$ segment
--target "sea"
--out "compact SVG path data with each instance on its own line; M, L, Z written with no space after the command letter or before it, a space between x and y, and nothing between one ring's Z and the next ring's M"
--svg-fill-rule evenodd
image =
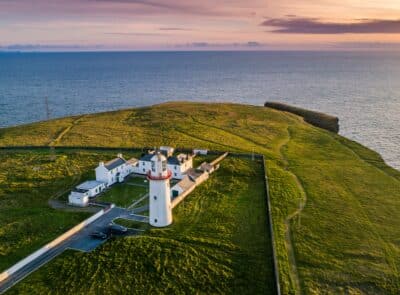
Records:
M46 104L47 99L51 118L87 113L150 105L172 100L177 101L231 102L256 105L262 105L266 101L278 101L335 115L340 118L340 134L363 144L379 152L388 164L400 170L400 52L319 52L305 51L219 52L90 52L68 53L0 53L0 127L12 126L47 119Z

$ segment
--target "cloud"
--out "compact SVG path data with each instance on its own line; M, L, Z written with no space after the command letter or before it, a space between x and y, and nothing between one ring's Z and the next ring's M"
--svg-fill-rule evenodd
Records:
M299 34L345 34L349 33L358 34L373 34L396 33L400 33L400 20L369 19L353 20L353 22L346 23L332 22L324 22L318 19L313 18L289 17L282 19L268 19L261 23L262 26L276 28L271 32L276 33Z
M140 16L151 15L164 15L168 16L173 15L185 16L189 15L206 16L237 17L249 17L249 10L253 11L255 7L251 4L244 6L240 0L222 0L217 5L214 0L204 0L200 1L190 0L70 0L66 1L62 0L35 0L32 6L32 0L0 0L0 16L5 17L10 17L14 15L25 18L32 18L36 16L41 16L46 18L62 16L69 16L75 18L78 16L90 16L94 17L105 16L122 16L126 15L131 16L136 15Z
M186 28L170 27L162 27L158 29L161 31L193 31L193 29Z
M218 6L212 5L212 1L202 1L202 2L182 0L170 0L166 1L162 0L80 0L115 5L122 4L125 10L127 9L132 13L139 12L139 14L145 14L147 13L152 14L156 13L165 14L195 15L220 16L228 16L229 12L222 9L225 6ZM131 8L134 10L128 9Z
M160 36L163 34L157 33L149 33L131 32L106 32L105 35L109 35L126 36Z
M120 3L124 4L139 5L157 9L162 10L167 10L185 12L191 12L189 13L201 11L200 10L200 9L193 6L183 5L178 2L179 3L175 3L174 1L165 2L167 1L160 1L156 0L152 1L146 0L93 0L91 1L100 2L111 3L116 4Z

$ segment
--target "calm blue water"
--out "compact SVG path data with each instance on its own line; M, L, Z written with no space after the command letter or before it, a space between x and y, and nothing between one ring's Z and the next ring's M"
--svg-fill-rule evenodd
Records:
M0 53L0 126L8 126L46 119L44 97L48 96L52 117L148 105L170 100L225 101L262 105L266 100L281 101L340 116L341 134L358 141L380 152L389 164L400 169L400 53L286 52L153 52L141 53L127 53Z

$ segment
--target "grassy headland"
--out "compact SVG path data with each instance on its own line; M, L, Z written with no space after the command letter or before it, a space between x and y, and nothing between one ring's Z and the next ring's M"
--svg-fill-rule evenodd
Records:
M0 145L38 145L49 144L75 146L138 147L160 145L169 145L188 148L195 147L234 151L255 152L265 154L270 183L272 210L282 290L284 294L294 293L299 290L306 294L329 293L397 294L399 290L400 244L400 173L386 165L378 154L358 144L333 133L311 126L295 115L268 108L230 104L210 104L175 102L149 107L68 118L0 130ZM106 244L91 255L102 253L98 258L102 264L111 267L98 268L98 274L104 283L99 289L109 284L112 276L107 274L113 265L119 265L124 261L118 252L142 254L152 257L151 263L145 258L137 264L126 266L126 274L136 278L134 269L147 269L150 277L159 282L160 271L167 278L173 280L177 278L187 279L188 274L201 275L201 283L213 270L220 274L215 280L222 282L209 285L220 288L212 291L222 292L222 284L232 287L233 281L226 283L233 268L219 268L220 264L231 250L223 244L213 247L215 256L208 256L208 260L193 260L198 272L186 272L179 258L192 253L203 254L195 247L183 246L175 235L185 235L185 227L192 227L190 214L199 199L205 199L201 193L208 194L208 183L177 208L175 229L156 231L140 240L135 239L119 240ZM79 258L58 261L66 287L81 280L71 269L78 266ZM40 287L48 281L40 270L29 279ZM224 215L222 208L216 208L209 217ZM215 190L216 196L220 193L230 195L222 186ZM95 257L75 253L81 259L91 260ZM258 268L250 263L245 266L255 273ZM176 245L163 235L169 233L174 237ZM189 291L200 287L193 281L192 289L179 289ZM176 272L170 273L167 266L171 263ZM255 222L251 229L259 230L259 224ZM234 169L235 175L241 175L241 169ZM245 183L250 182L252 177L244 177ZM200 232L196 229L190 236L195 236ZM219 230L219 220L214 226ZM145 252L133 252L135 248ZM23 282L20 288L28 288ZM185 285L176 287L191 288Z
M163 229L151 229L141 236L114 240L89 254L69 252L32 275L12 290L11 294L27 293L31 294L50 293L56 289L59 293L80 294L105 294L115 292L121 292L127 294L167 293L178 294L196 293L263 294L273 294L272 260L265 205L265 196L261 163L244 160L228 158L215 174L174 210L174 222L170 227Z

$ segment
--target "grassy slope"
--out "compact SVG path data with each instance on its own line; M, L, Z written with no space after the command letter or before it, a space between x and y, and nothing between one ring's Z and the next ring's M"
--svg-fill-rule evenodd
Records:
M359 291L371 294L385 292L395 294L400 291L400 278L398 270L400 263L400 218L398 214L399 207L400 187L400 180L378 169L370 162L362 161L359 155L350 149L355 144L349 143L341 144L344 140L337 141L331 134L318 132L308 127L290 128L291 140L285 151L291 170L297 174L307 194L307 203L300 220L295 220L292 225L298 266L305 290L329 290L335 293L342 292ZM308 142L308 147L304 148L304 142Z
M100 294L119 291L128 294L166 293L179 294L188 293L273 294L272 258L269 239L267 235L267 219L265 213L265 196L261 165L250 160L225 159L223 166L204 184L174 210L174 224L166 229L153 229L142 236L114 240L89 254L75 253L67 253L31 276L9 293L45 294L53 292L75 294ZM239 175L237 169L241 170Z
M270 180L274 223L283 293L292 293L298 284L305 293L363 292L368 293L395 293L399 290L397 269L400 265L399 221L400 197L399 173L385 165L379 156L354 142L310 126L295 116L261 107L244 106L225 104L212 105L191 103L169 103L152 107L91 115L80 118L74 125L69 118L52 122L0 130L0 145L45 144L52 141L52 136L64 135L55 143L59 145L124 146L151 146L165 144L184 147L200 147L224 150L255 151L266 155ZM288 251L287 245L288 241L286 225L291 225L289 240L294 242L294 251ZM305 203L304 211L296 215L300 203ZM33 138L25 130L36 134L41 132L41 136Z

